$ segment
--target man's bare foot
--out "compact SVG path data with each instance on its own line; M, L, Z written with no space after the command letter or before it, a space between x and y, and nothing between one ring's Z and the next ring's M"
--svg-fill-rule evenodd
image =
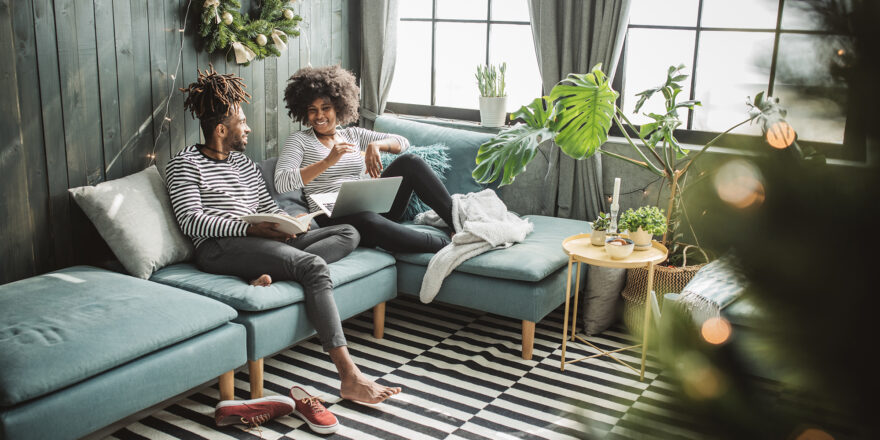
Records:
M271 285L272 281L271 277L267 274L262 275L256 279L252 280L249 284L253 286L259 286L263 287Z
M401 392L401 387L387 387L370 380L359 372L349 379L344 379L341 381L340 394L342 398L354 401L371 404L379 403L392 396Z

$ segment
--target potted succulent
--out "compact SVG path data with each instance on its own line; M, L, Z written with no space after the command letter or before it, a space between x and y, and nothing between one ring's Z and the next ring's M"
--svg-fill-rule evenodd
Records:
M486 65L478 65L476 75L477 83L480 94L479 105L480 111L481 125L488 127L500 127L504 126L507 113L507 98L505 77L507 66L506 62L498 66L490 64Z
M635 210L629 209L621 215L619 226L620 230L627 230L630 238L635 242L635 250L645 250L649 249L654 235L660 235L665 233L667 225L666 217L661 209L653 206L644 206Z
M610 215L600 212L596 220L592 223L591 244L595 246L604 246L606 238L606 231L610 224Z

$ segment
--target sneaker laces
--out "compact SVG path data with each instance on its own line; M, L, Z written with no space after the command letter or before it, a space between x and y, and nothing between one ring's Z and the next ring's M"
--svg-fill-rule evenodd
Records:
M301 399L301 402L309 405L314 413L317 414L324 411L325 407L321 404L327 401L319 397L315 396L311 396L306 398Z
M241 417L240 419L243 424L248 427L244 430L247 432L253 430L257 431L258 434L261 439L263 438L261 429L260 425L268 421L273 417L268 413L263 413L249 418Z

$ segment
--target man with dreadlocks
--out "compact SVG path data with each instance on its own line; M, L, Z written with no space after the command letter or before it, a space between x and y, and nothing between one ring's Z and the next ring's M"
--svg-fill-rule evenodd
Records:
M338 370L341 382L340 397L367 403L376 403L400 392L400 388L384 387L366 378L354 363L348 353L339 315L332 294L332 284L327 265L342 258L354 250L360 240L357 231L349 225L330 226L292 236L281 232L274 223L249 224L239 219L244 215L258 213L284 213L270 196L256 164L243 154L250 130L240 104L249 97L242 79L231 74L219 74L211 67L203 73L199 71L198 81L180 90L187 94L184 105L199 121L206 143L186 147L169 162L166 168L166 183L177 220L183 232L193 240L195 247L195 263L200 269L211 273L235 275L252 281L253 285L269 285L273 279L298 281L304 287L307 316ZM258 405L269 406L273 417L294 411L315 430L322 433L333 432L338 426L335 417L301 388L295 387L290 391L296 402L280 402L277 396L234 404L218 403L216 418L219 425L248 419L251 409ZM251 417L266 417L262 413Z

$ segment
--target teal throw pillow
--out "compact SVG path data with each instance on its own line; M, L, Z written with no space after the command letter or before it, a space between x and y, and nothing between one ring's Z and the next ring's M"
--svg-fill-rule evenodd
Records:
M441 181L445 181L445 173L450 167L450 158L447 151L448 147L441 143L425 146L410 146L403 154L413 154L423 159L440 179ZM427 211L431 209L413 193L402 220L412 220L417 214ZM388 167L401 154L381 153L381 160L383 169Z

